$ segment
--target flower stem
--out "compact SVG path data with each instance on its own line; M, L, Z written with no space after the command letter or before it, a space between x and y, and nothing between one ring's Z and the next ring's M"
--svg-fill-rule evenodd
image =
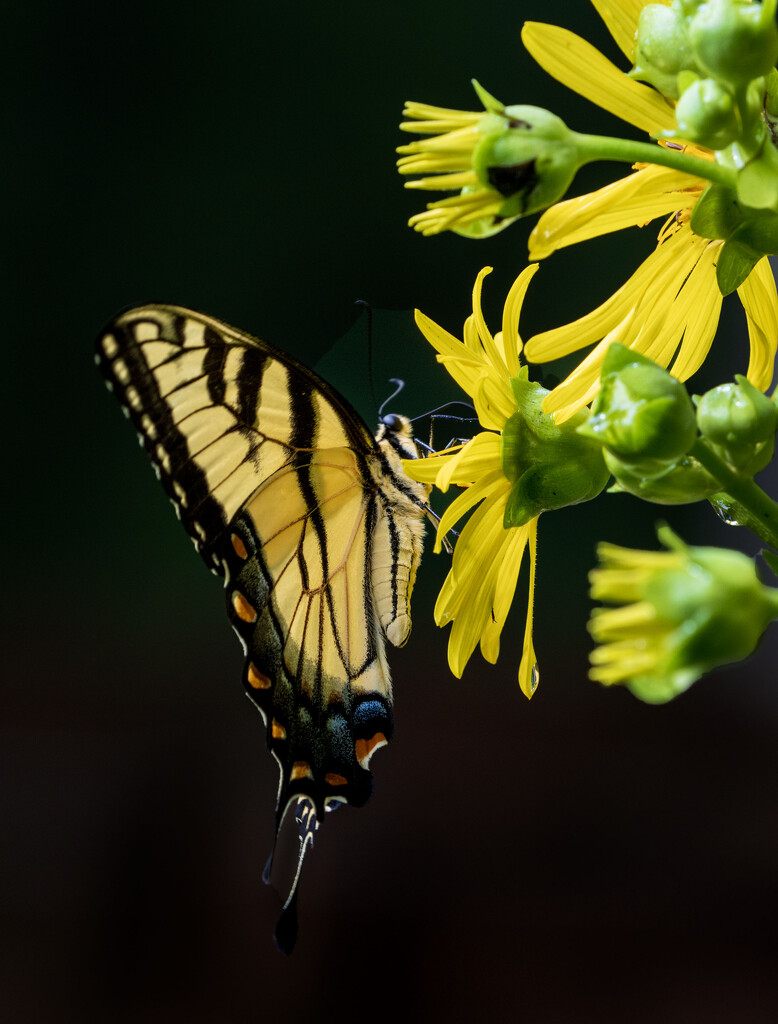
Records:
M743 479L702 440L698 438L689 454L698 460L708 472L720 482L725 495L734 500L729 508L734 521L749 528L762 540L778 551L778 506L751 478ZM738 507L747 513L738 517Z
M648 143L619 138L572 133L578 150L581 166L586 163L602 160L608 160L631 163L644 163L660 165L734 189L736 176L734 171L715 162L688 155L682 150Z

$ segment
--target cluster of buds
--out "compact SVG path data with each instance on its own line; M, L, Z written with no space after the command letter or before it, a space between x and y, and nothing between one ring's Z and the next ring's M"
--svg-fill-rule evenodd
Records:
M762 142L760 129L756 138L750 137L761 124L763 101L768 79L778 58L778 30L775 23L775 0L755 4L742 0L674 0L670 6L657 3L644 6L639 17L633 77L648 82L670 99L676 100L677 136L713 150L721 150L735 143L747 149Z
M778 98L776 0L752 3L747 0L673 0L672 5L648 4L640 12L632 77L649 82L667 97L677 101L675 108L676 129L662 134L715 151L716 162L734 173L734 188L711 184L693 212L692 229L700 237L725 240L717 275L723 295L739 286L763 255L778 252L778 152L774 144Z
M664 526L659 533L668 553L634 551L603 543L598 550L601 566L591 574L592 598L622 607L595 610L588 628L599 645L593 652L590 677L605 684L623 683L642 699L656 704L673 698L711 668L741 659L752 653L770 621L778 616L778 591L764 586L758 579L753 560L740 553L713 548L690 548ZM650 360L616 343L606 353L599 392L590 418L577 428L577 432L602 444L605 462L617 481L612 490L626 491L659 504L681 504L709 497L718 507L728 499L720 493L736 484L753 487L752 475L765 467L773 455L778 418L778 397L767 398L739 374L733 384L719 385L692 402L681 384ZM774 570L775 560L766 558Z
M732 474L746 480L766 466L773 456L778 417L777 404L753 387L744 376L738 375L735 383L718 386L696 400L697 410L681 383L648 358L616 342L610 346L603 363L600 390L593 405L591 417L578 427L577 432L602 444L605 463L617 482L612 490L628 492L658 504L684 504L699 501L725 489ZM720 475L710 469L718 460L726 471Z

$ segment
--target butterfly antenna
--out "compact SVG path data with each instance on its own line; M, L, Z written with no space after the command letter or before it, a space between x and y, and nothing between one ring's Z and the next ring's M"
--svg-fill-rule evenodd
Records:
M420 419L437 415L443 410L455 405L462 406L475 414L475 408L472 404L462 401L456 400L452 400L441 405L434 409L418 415L410 419L410 422L414 422ZM450 419L459 419L465 421L470 421L471 417L461 417L451 416Z
M372 357L373 349L373 313L372 306L365 300L360 299L355 301L355 305L360 306L365 310L367 318L367 365L369 388L374 409L378 405L374 387L373 370L373 361Z
M390 378L389 382L396 385L395 389L381 404L378 410L378 418L380 422L385 406L400 394L405 385L403 380L396 378Z

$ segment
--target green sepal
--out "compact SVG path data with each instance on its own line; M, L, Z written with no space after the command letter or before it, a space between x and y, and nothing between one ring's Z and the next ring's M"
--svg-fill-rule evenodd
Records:
M520 374L510 380L518 411L506 422L501 435L503 472L512 485L504 516L504 528L524 525L542 512L589 500L601 493L610 478L599 445L579 435L577 429L589 415L588 410L582 410L569 420L558 426L542 409L542 402L549 392L540 385L529 381L527 367L522 367Z
M491 113L504 116L505 106L490 93L473 77L471 83L475 91L485 110Z
M551 205L562 197L573 180L581 162L574 135L560 118L545 109L527 105L514 105L504 109L502 130L485 134L472 152L472 166L480 182L502 195L506 200L500 210L500 218L521 216L537 212Z
M690 225L693 232L700 237L734 243L730 254L719 256L717 273L720 288L723 294L729 294L723 287L728 287L730 292L739 286L759 259L764 255L778 253L778 214L773 210L757 208L743 204L729 188L716 184L710 184L706 189L692 210ZM778 164L773 172L778 183ZM722 256L725 267L722 271Z
M727 239L730 235L743 221L742 212L733 191L725 186L712 183L705 190L692 209L690 224L692 231L700 237L711 239Z
M643 500L662 505L677 505L693 503L708 498L721 489L721 483L715 478L692 456L686 455L673 464L654 472L647 472L643 466L636 467L605 449L604 454L605 464L614 477L616 483L609 488L609 493L629 493Z
M752 477L767 467L772 460L775 450L775 440L774 436L762 442L751 445L743 444L718 445L711 442L710 446L717 455L735 469L742 478Z
M739 171L736 179L738 196L743 204L761 212L768 210L775 211L778 207L778 153L763 128L764 135L760 152Z
M727 296L736 290L745 280L759 261L765 254L736 236L745 225L741 225L733 235L726 240L719 254L716 269L717 284L722 295Z
M740 552L714 547L688 547L692 562L701 572L674 572L658 575L646 585L644 598L662 610L662 616L683 625L679 633L680 642L669 662L670 669L692 664L715 666L739 660L751 654L773 616L774 595L759 581L753 559ZM696 628L683 630L683 626L692 622Z
M638 676L626 681L625 685L634 696L646 703L657 705L667 703L684 692L700 677L701 673L692 669L684 669L657 676Z
M763 549L760 553L762 557L776 577L778 577L778 554L770 549Z

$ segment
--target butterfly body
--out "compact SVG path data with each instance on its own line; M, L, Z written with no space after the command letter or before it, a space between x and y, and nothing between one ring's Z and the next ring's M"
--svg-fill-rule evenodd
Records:
M337 803L363 804L372 792L369 758L392 735L392 694L384 640L402 646L410 632L410 599L421 550L428 489L404 475L400 459L417 457L409 423L403 417L387 416L375 438L347 401L309 369L273 347L205 315L174 306L150 305L130 309L109 323L98 340L97 362L133 423L182 522L209 567L224 578L228 616L244 647L243 686L266 720L268 744L281 769L276 815L277 829L294 800L309 800L317 819Z

